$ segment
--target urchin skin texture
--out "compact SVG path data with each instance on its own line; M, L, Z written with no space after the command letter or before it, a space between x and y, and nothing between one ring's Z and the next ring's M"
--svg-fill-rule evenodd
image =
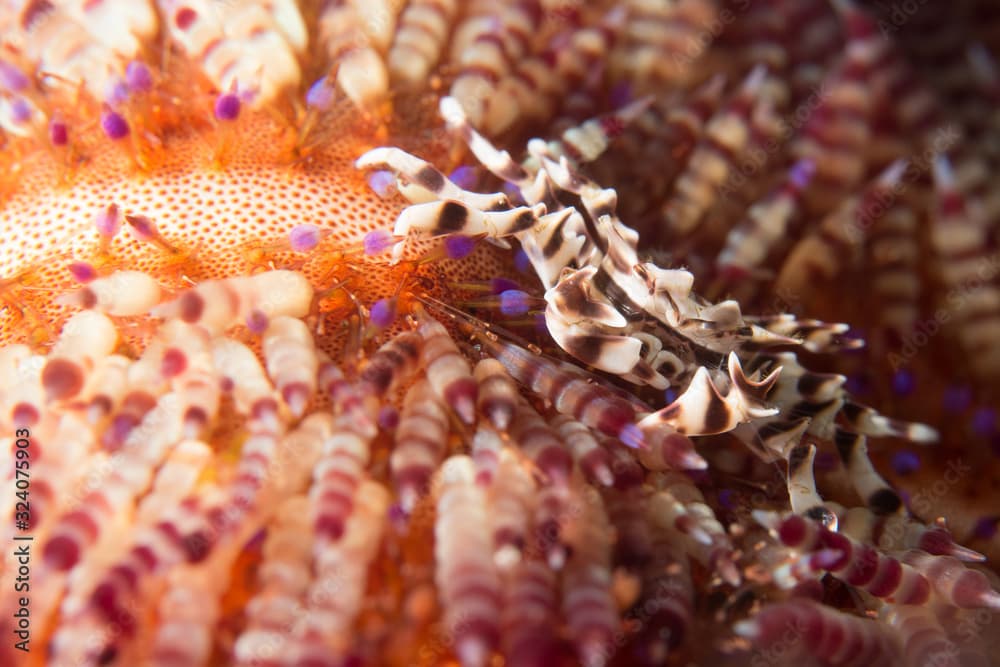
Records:
M354 158L387 136L386 128L360 118L349 104L324 117L324 142L308 150L296 149L296 127L270 113L245 111L236 123L194 129L177 127L161 131L147 164L138 165L134 146L91 133L85 157L62 154L42 147L30 154L5 156L8 193L0 212L0 228L5 240L0 249L0 270L6 277L3 296L20 304L3 312L0 343L50 340L67 311L52 300L50 290L63 291L77 287L69 266L84 261L105 272L127 268L152 273L168 292L183 289L198 281L244 274L287 263L303 271L320 290L338 280L348 280L361 305L398 293L403 282L423 272L434 286L510 272L510 260L482 243L462 262L446 260L414 271L388 269L386 259L366 255L361 243L368 232L388 227L406 202L392 190L378 194L353 164ZM289 230L304 223L322 229L323 243L310 254L293 253L288 238ZM111 204L117 206L122 230L105 246L97 229L97 220ZM163 243L137 240L124 217L143 216L154 223ZM424 147L443 155L434 143L423 140ZM414 257L424 247L414 242ZM444 131L429 134L440 141Z

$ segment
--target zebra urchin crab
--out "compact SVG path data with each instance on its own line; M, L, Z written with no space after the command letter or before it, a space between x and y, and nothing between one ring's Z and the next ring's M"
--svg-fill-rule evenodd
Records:
M567 134L566 143L528 142L533 168L517 164L505 151L498 151L469 125L457 101L446 97L441 102L442 113L451 127L465 138L474 154L494 175L511 185L524 206L513 206L503 193L482 195L462 190L431 165L396 149L375 149L358 159L359 168L388 167L396 172L408 196L418 202L429 193L439 200L407 207L396 223L394 235L483 235L494 240L516 238L545 287L545 323L557 345L582 363L640 385L685 387L674 402L613 434L632 446L645 447L663 431L693 436L726 433L745 423L753 427L742 431L748 442L761 444L764 455L787 459L803 433L836 441L846 464L867 472L855 479L863 498L881 515L899 510L902 502L866 463L864 436L899 436L921 443L936 440L936 432L924 425L896 422L852 401L842 386L844 378L808 372L792 355L775 349L799 346L814 352L831 352L858 344L842 337L847 325L796 320L792 315L759 319L744 317L734 300L712 305L692 293L693 275L682 269L664 269L636 257L637 234L615 215L616 193L585 178L567 155L596 157L608 142L604 128L622 123L620 116L593 120ZM742 363L761 376L752 381L743 372ZM514 377L530 385L529 378L509 367ZM848 424L842 428L834 424L838 415Z

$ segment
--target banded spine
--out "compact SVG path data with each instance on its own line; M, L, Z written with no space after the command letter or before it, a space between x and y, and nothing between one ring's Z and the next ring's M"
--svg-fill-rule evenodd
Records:
M957 544L951 534L946 528L936 525L929 526L910 516L898 514L879 515L865 507L839 508L841 531L858 541L872 543L884 551L894 552L916 549L935 555L949 555L966 562L980 562L986 559L983 555Z
M838 665L895 664L903 658L896 636L872 619L859 618L807 599L797 598L765 605L753 618L736 624L736 633L752 641L758 649L767 650L780 642L790 627L795 629L794 640L786 649L798 656L809 656Z
M918 571L927 578L937 596L949 604L962 609L974 609L979 608L1000 609L1000 592L994 590L988 577L982 572L967 566L953 556L938 556L915 550L908 550L902 554L901 560Z
M445 457L448 447L449 426L447 413L443 404L430 390L429 381L418 381L407 391L395 436L395 446L389 460L390 468L402 509L409 514L422 496L426 495L434 471Z
M511 435L512 439L523 453L546 479L549 484L564 487L568 484L572 472L573 460L563 441L558 435L535 410L523 401L516 412Z
M463 667L484 667L499 642L499 625L501 596L500 581L494 562L494 552L486 533L477 529L489 522L484 492L475 483L474 463L466 456L453 456L444 463L440 473L436 523L434 528L435 542L436 581L444 607L444 624L454 638L454 653Z
M254 104L265 105L275 103L281 94L300 85L301 71L297 58L303 52L305 44L305 26L296 6L282 0L260 3L210 3L203 0L157 0L168 19L165 26L169 34L193 60L200 63L204 72L220 90L254 91Z
M175 395L169 394L159 400L156 405L143 419L135 431L128 436L116 465L105 479L101 488L87 493L78 508L61 515L42 551L42 559L46 566L57 572L67 571L77 564L85 551L107 535L104 527L112 525L130 509L137 494L146 487L153 473L153 468L181 438L181 402Z
M114 271L107 276L97 278L78 291L65 295L59 302L97 310L113 316L132 316L144 314L160 302L162 291L157 282L146 273L132 270Z
M203 281L174 300L155 307L149 313L155 317L178 318L185 322L202 326L215 336L233 326L246 323L251 315L261 314L267 318L282 316L301 318L310 313L313 297L313 288L301 273L289 270L273 270L256 274L252 276ZM281 294L283 298L274 301L273 294Z
M425 371L430 388L442 403L450 407L465 424L474 424L476 417L476 403L478 396L478 385L472 375L468 361L462 356L447 330L438 321L427 318L418 326L418 331L424 339L420 362Z
M585 665L604 665L613 653L614 634L618 624L615 606L611 591L611 559L612 531L599 496L590 487L574 486L571 493L570 504L580 506L567 529L571 555L565 567L563 582L562 609L581 663Z
M276 518L264 542L261 565L258 573L259 587L246 606L247 624L236 639L233 649L236 664L242 667L280 667L282 663L280 652L291 642L288 633L298 624L305 609L304 597L311 575L312 540L308 536L308 499L301 494L286 499L276 510Z
M537 559L527 559L515 565L505 581L505 591L502 615L502 645L506 656L514 664L545 664L556 654L557 646L555 639L559 619L557 583L555 575L545 562Z
M252 417L259 421L277 421L278 406L273 387L260 361L251 349L242 343L225 337L217 337L212 340L211 345L213 361L226 392L232 396L237 413L245 417Z
M728 534L711 509L706 503L703 495L692 482L681 473L668 473L660 478L661 489L654 493L649 500L649 517L660 530L673 531L685 537L680 541L685 552L693 558L719 572L728 583L736 586L741 578L735 566L735 551Z
M1000 322L1000 291L996 284L996 273L985 254L990 245L988 224L977 215L964 194L958 189L950 162L946 157L938 156L934 163L934 182L937 199L931 227L931 244L937 256L937 277L941 287L948 290L946 299L951 307L957 307L954 334L968 354L974 355L977 361L972 370L985 376L993 374L1000 365L1000 355L993 344Z
M924 604L930 599L931 591L930 580L913 567L893 557L880 553L876 548L856 541L842 533L838 533L819 526L807 527L808 520L794 515L779 523L776 529L780 540L787 546L805 554L805 558L815 563L814 569L829 571L849 585L864 589L876 597L892 599L901 604Z
M879 616L884 619L899 632L905 664L915 667L960 667L958 647L951 641L932 611L919 606L894 604L885 606Z
M483 414L498 431L505 433L511 424L515 414L519 397L517 388L513 380L508 374L503 364L495 359L487 358L478 362L473 370L474 378L478 384L479 390L477 404L479 412Z
M295 418L302 416L313 399L317 388L317 378L319 363L315 342L312 333L304 322L292 317L280 316L271 319L263 335L262 348L268 374Z
M105 315L92 311L81 311L71 316L51 351L41 373L41 383L48 400L66 400L74 397L83 390L84 384L96 361L111 354L118 340L117 330L112 321Z
M389 75L382 57L378 52L363 22L364 11L363 4L345 0L331 0L325 3L318 18L318 41L335 73L336 81L350 100L360 109L371 110L384 98L389 88ZM381 22L395 21L395 15L386 11Z
M508 572L518 563L522 561L522 555L529 543L531 535L530 531L531 517L534 507L533 494L537 492L536 484L518 456L512 449L501 450L499 463L493 480L489 488L488 498L493 545L494 561L501 572Z
M288 653L295 660L306 662L319 659L329 659L331 654L343 658L347 653L352 625L362 609L369 568L376 557L383 539L384 521L391 500L389 492L378 483L366 478L358 486L353 499L356 509L346 524L343 539L332 545L320 535L313 545L314 575L306 591L307 609L305 620L294 628L293 643Z
M611 469L611 459L607 450L602 447L589 428L580 422L565 415L558 415L550 421L551 426L556 430L569 449L576 465L584 474L588 481L605 486L610 486L615 482Z
M221 399L220 380L215 368L210 346L210 338L203 329L175 320L164 324L159 333L164 346L160 370L162 377L169 385L172 392L181 399L182 418L185 436L189 438L196 438L216 419Z
M759 66L744 81L741 87L727 103L707 121L703 136L694 149L683 172L677 179L673 196L663 211L664 217L673 238L681 238L693 232L716 199L718 194L751 141L751 119L757 112L756 107L763 103L760 93L767 76L766 70Z
M456 14L457 6L456 0L415 0L408 3L400 18L395 38L387 56L387 63L390 76L393 81L413 87L422 86L427 79L432 69L439 61L445 48L450 25Z

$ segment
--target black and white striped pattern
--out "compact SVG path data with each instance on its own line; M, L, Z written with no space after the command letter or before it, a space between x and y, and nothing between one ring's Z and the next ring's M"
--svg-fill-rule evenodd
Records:
M799 346L817 353L856 347L858 343L843 336L847 326L785 316L745 319L736 300L711 303L692 293L693 277L689 271L659 267L638 257L638 234L616 217L617 192L599 186L580 172L573 158L592 160L607 145L621 120L634 118L641 107L625 110L612 122L588 121L556 142L529 141L527 161L518 164L508 152L497 149L473 128L458 100L446 97L440 102L442 116L488 170L515 189L527 206L513 207L502 194L480 195L462 190L427 163L396 149L376 148L357 161L359 168L387 167L396 173L406 195L418 203L402 211L394 231L399 237L415 231L430 236L482 234L494 239L511 236L520 242L546 289L546 325L557 345L585 364L641 385L684 388L676 400L658 412L634 411L644 443L665 432L705 436L734 430L767 458L787 458L804 432L844 443L845 464L860 475L859 489L867 500L888 511L888 487L871 466L863 445L864 435L899 435L926 442L936 436L929 428L892 421L849 401L840 376L811 373L801 366L793 352L767 353L772 346ZM518 375L535 375L526 368L546 365L538 358L529 364L503 363L518 380L532 385ZM485 342L503 360L510 355L510 346ZM888 188L898 170L892 169L875 187ZM839 414L852 426L854 433L833 425ZM745 84L754 91L764 75L759 71ZM622 437L620 424L609 434Z

